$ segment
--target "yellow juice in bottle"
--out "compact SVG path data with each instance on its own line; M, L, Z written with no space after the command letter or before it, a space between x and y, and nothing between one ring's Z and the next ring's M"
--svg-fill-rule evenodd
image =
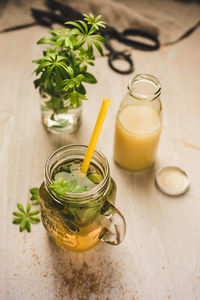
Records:
M120 110L117 116L115 128L114 151L114 159L118 165L122 167L130 170L137 171L144 169L150 166L154 161L161 132L161 122L160 113L153 106L140 104L127 104Z

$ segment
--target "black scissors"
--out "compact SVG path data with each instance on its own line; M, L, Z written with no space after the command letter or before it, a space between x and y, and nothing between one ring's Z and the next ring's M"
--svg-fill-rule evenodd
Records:
M131 54L126 51L118 51L113 48L111 41L116 40L122 43L135 49L146 51L151 51L159 49L160 45L158 38L150 33L139 29L135 29L131 28L130 29L126 29L122 32L118 32L115 28L108 26L105 28L100 28L99 33L108 41L105 45L109 52L107 55L108 59L109 66L115 71L121 74L131 74L134 70L134 66L133 61L131 58ZM54 22L58 23L63 25L66 21L71 20L82 19L82 14L68 6L63 4L58 1L54 0L46 0L46 4L50 11L45 11L36 9L32 9L32 14L38 23L44 26L51 27ZM115 60L121 60L127 62L129 66L127 70L121 70L115 67ZM145 43L134 40L134 37L141 37L145 39L149 43Z
M105 44L106 48L109 50L108 59L109 66L115 71L121 74L129 74L133 72L134 70L133 60L131 58L131 54L127 52L127 50L119 52L113 48L111 42L112 40L116 40L133 48L145 51L152 51L156 50L160 48L160 44L158 38L154 35L143 30L130 28L131 29L126 29L122 32L118 32L117 30L112 27L106 27L106 29L101 29L100 32L105 38L107 40L107 44ZM129 65L129 68L126 70L120 70L115 67L114 62L117 60L122 60L126 61ZM134 40L134 37L141 37L150 42L151 43L145 43Z

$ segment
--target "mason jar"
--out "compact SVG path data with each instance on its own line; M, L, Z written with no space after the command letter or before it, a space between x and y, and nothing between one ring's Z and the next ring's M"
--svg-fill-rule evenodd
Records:
M52 182L52 177L55 169L64 162L76 160L83 160L88 147L81 145L68 145L59 149L52 154L47 161L45 167L45 177L39 191L39 196L41 208L41 216L43 224L51 238L55 241L57 245L65 249L76 251L85 251L94 247L101 241L114 245L121 243L125 237L126 225L124 217L115 206L116 185L110 174L109 164L105 156L98 151L94 151L91 163L102 173L103 180L93 188L91 190L79 193L67 192L65 197L56 195L49 187Z
M116 119L115 127L114 148L114 161L121 167L133 171L140 171L150 166L154 163L162 128L162 106L160 98L161 92L161 85L157 78L148 74L138 74L128 82L128 89L126 94L122 100Z

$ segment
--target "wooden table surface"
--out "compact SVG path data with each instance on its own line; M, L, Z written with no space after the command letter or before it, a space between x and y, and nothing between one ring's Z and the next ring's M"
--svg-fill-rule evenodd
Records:
M98 57L93 71L98 80L98 84L87 86L89 101L84 104L82 125L76 133L68 135L52 135L46 132L41 123L38 92L33 88L33 67L32 60L40 56L41 50L40 46L36 46L36 41L47 32L45 28L36 27L0 35L0 88L1 94L0 109L0 164L1 168L0 177L0 299L5 300L58 300L166 300L200 300L200 294L200 132L200 28L189 37L173 46L162 48L156 52L133 51L132 56L135 63L135 74L123 76L114 72L108 67L107 58ZM103 151L110 163L111 173L117 184L117 206L126 218L127 230L124 242L118 246L110 246L102 243L90 251L79 254L61 250L49 239L42 224L32 226L32 233L19 233L18 226L12 225L12 211L16 210L16 202L26 204L29 199L29 189L34 186L39 186L43 180L45 161L54 150L63 145L73 143L88 144L89 140L101 102L104 97L110 98L112 102L98 142L98 149ZM132 173L121 169L114 164L112 154L115 117L129 79L137 73L149 73L158 77L163 87L162 95L164 126L156 162L153 168L140 173ZM156 169L167 164L175 164L184 168L190 177L191 183L189 191L181 197L170 197L165 195L156 188L154 181Z

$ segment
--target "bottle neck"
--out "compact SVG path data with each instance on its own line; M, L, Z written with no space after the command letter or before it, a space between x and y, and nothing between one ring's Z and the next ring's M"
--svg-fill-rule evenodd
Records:
M157 78L151 75L147 74L139 74L137 75L129 81L128 86L128 90L129 94L139 101L152 101L156 99L160 96L161 92L161 87L160 83Z

